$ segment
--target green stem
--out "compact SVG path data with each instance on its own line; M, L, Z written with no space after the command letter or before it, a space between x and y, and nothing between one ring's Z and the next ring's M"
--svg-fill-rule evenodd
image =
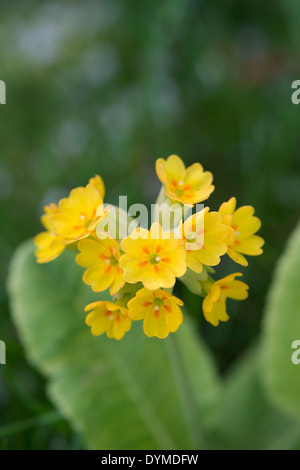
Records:
M190 433L191 441L196 448L203 449L207 448L207 442L199 420L198 410L193 391L186 370L182 354L181 347L178 341L178 334L170 334L166 342L171 365L179 396Z

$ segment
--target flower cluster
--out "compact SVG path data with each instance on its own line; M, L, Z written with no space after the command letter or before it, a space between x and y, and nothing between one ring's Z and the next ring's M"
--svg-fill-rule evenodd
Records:
M65 248L77 249L76 262L84 268L83 281L96 292L109 291L108 300L95 302L84 308L89 313L85 321L95 336L105 333L110 338L121 339L131 327L132 321L142 321L145 334L150 337L166 338L170 332L175 332L183 321L182 301L171 294L177 278L182 281L192 292L204 297L202 307L204 318L214 326L229 319L226 308L226 299L244 300L248 295L248 287L244 282L234 279L241 273L233 273L219 280L213 280L214 269L221 261L221 257L227 254L233 261L243 266L249 265L244 255L256 256L262 254L263 239L256 234L261 224L250 205L236 208L236 201L234 197L223 203L217 212L203 206L197 211L199 204L206 200L214 190L212 174L196 163L187 168L178 156L172 154L167 160L157 159L155 172L163 185L157 200L158 209L149 229L135 225L130 229L132 219L125 215L118 223L118 236L113 236L109 226L113 207L104 204L105 187L99 175L91 178L87 186L73 189L67 198L62 199L58 205L52 204L46 207L41 220L46 230L35 237L37 262L47 263L60 255ZM167 225L165 218L167 213L173 215L167 218Z

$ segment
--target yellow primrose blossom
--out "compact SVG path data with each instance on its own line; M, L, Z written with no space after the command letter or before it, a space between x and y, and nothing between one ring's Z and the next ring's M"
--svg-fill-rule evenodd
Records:
M220 257L226 253L227 249L227 245L224 240L228 237L228 227L222 223L222 216L217 212L209 212L209 208L207 206L206 208L189 217L179 228L182 237L185 243L186 255L186 264L191 270L197 273L202 273L203 265L212 266L217 266L220 262Z
M97 189L91 184L89 184L85 187L79 187L74 189L70 192L70 196L59 201L59 210L51 216L51 221L53 225L53 229L56 234L65 238L66 239L65 243L70 243L88 237L96 227L97 223L107 216L108 211L104 210L103 201Z
M34 240L37 247L35 253L38 263L46 263L54 259L61 254L68 244L73 242L77 236L80 229L80 225L84 225L88 226L88 231L84 228L79 235L79 238L84 238L95 226L106 214L103 210L103 198L105 193L105 189L103 181L99 175L96 175L88 181L96 189L77 188L71 193L74 199L85 191L87 199L90 197L90 204L96 205L96 216L93 221L83 219L87 214L83 211L79 213L80 223L73 226L70 234L70 227L66 227L66 214L62 213L60 208L56 204L52 203L44 207L45 212L41 218L41 222L47 230L37 235ZM74 213L69 217L68 224L71 225L78 214ZM88 208L87 212L90 214L91 212L88 201L82 201L82 206L86 204ZM75 206L73 199L73 207L69 197L67 199L69 203L69 210L72 210ZM65 199L63 199L60 204L66 207ZM76 237L73 235L76 230Z
M62 253L65 248L64 238L57 236L52 230L51 215L58 212L58 208L53 202L49 206L44 207L45 214L41 217L41 221L44 226L47 230L38 234L34 239L34 242L37 247L35 254L38 263L46 263L51 261L57 257Z
M197 203L206 200L214 190L214 186L212 184L213 177L211 173L207 171L204 172L202 165L199 163L193 163L190 167L186 168L182 160L176 155L170 155L166 161L160 157L156 162L156 171L158 177L166 189L166 194L171 200L178 201L183 204L192 206Z
M97 301L99 302L94 302L86 306L85 310L86 312L91 311L86 319L86 324L91 327L91 331L94 336L98 336L106 332L107 338L114 338L118 340L122 339L126 332L130 330L132 321L128 316L128 309L125 307L109 301Z
M259 229L261 227L261 223L260 219L254 216L254 208L251 206L242 206L236 210L236 198L232 197L229 201L225 202L220 206L219 211L223 219L223 223L227 225L229 229L229 233L227 241L228 246L227 253L234 261L244 266L248 266L248 262L243 255L256 256L262 254L263 250L261 248L265 242L260 236L254 235Z
M173 286L175 282L175 278L183 276L186 271L185 251L182 245L182 240L176 239L174 233L164 232L159 223L154 222L151 227L150 232L146 229L140 228L134 230L131 235L122 240L121 244L122 248L125 253L120 259L120 263L125 281L131 283L142 282L145 287L151 290L155 290L161 287L169 288Z
M62 253L66 246L63 240L55 235L49 231L44 231L37 235L34 239L35 244L37 247L35 254L38 263L48 263L56 258Z
M120 253L120 247L118 241L108 238L104 240L86 239L79 241L78 246L80 253L77 255L76 260L79 265L87 268L83 277L83 281L87 284L91 286L93 291L98 292L103 291L110 287L110 294L112 295L116 294L125 283L119 263Z
M223 278L211 284L206 297L204 298L202 306L204 316L206 320L214 326L218 326L220 321L225 322L229 320L229 317L226 311L226 299L229 298L237 300L245 300L248 296L248 287L245 283L235 279L236 276L242 276L242 273L234 273Z
M161 289L151 291L145 288L142 288L137 292L135 297L128 302L129 316L132 320L144 320L143 327L145 334L149 337L155 336L161 339L167 338L169 332L174 333L183 321L183 317L181 309L178 307L183 305L183 302L169 293Z

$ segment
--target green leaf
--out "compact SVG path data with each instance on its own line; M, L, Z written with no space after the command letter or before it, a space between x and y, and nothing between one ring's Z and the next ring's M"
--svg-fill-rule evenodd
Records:
M293 416L300 418L300 365L294 365L291 358L293 353L292 344L295 340L300 340L300 223L293 233L281 258L278 263L268 296L263 331L263 348L264 368L263 372L266 389L269 396L281 409Z
M203 428L209 427L210 418L220 396L219 382L210 356L187 318L176 334L168 336L167 340L149 339L143 334L141 322L134 323L132 330L120 341L110 340L103 336L94 338L85 324L84 306L91 301L103 298L108 294L95 294L81 280L83 269L76 265L72 253L63 253L60 258L47 265L38 265L34 259L32 241L22 245L15 254L11 266L9 278L9 288L13 317L29 358L38 369L48 377L50 397L62 413L85 438L88 447L96 449L174 449L201 448L206 445Z
M239 361L232 369L226 378L220 406L216 410L214 439L217 443L218 448L247 450L265 449L288 449L299 448L300 442L300 433L299 422L292 420L270 403L266 394L262 383L261 358L261 348L257 345L243 357Z

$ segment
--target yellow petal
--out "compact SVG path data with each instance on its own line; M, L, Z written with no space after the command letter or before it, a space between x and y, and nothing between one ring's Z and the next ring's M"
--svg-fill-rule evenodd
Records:
M219 210L220 214L224 217L224 216L229 214L231 215L235 211L236 203L236 199L237 198L233 197L226 202L225 202L220 206Z
M213 180L213 176L211 172L207 171L204 171L202 165L199 164L201 163L196 163L187 168L184 180L185 184L191 184L194 190L199 190L210 187L210 191L212 188L211 184Z
M123 338L126 332L130 330L131 326L131 320L127 317L122 316L124 315L117 314L114 319L110 323L106 331L108 338L114 338L117 340L119 340Z
M87 284L91 286L93 291L97 292L101 292L105 290L110 286L114 279L111 267L110 271L105 273L102 265L96 265L88 268L85 272L83 276L83 281Z
M226 307L225 300L221 300L219 301L214 303L213 306L212 310L208 312L207 310L203 309L203 313L206 320L214 326L218 326L220 321L221 321L225 322L229 320L229 317L226 311Z
M126 254L120 257L120 265L123 272L123 275L126 282L131 283L135 283L141 281L146 269L145 265L140 263L139 259L134 258L133 260L130 255L131 254Z
M161 339L163 339L167 337L169 333L169 331L166 325L165 318L163 314L161 313L157 314L149 313L151 314L147 314L144 320L143 324L143 328L145 333L148 337L152 337L155 336Z
M175 155L172 155L168 157L168 158L164 163L164 170L167 177L168 182L172 181L173 179L177 181L184 180L185 174L185 166L183 162L179 156Z
M65 248L65 246L60 238L50 232L43 232L34 237L34 242L37 247L35 254L38 263L46 263L51 261L58 257L62 253Z
M242 282L237 280L234 280L227 284L225 291L223 286L222 290L221 288L223 295L224 293L225 297L231 298L237 300L243 300L247 298L248 296L248 289L249 289L248 285Z
M263 250L262 252L261 246L263 246L264 242L264 241L261 237L254 235L251 236L244 239L242 239L238 238L232 246L232 248L239 252L247 255L256 256L262 254Z
M94 177L89 180L89 183L93 185L99 193L101 198L104 199L105 193L105 187L104 183L102 179L99 175L95 175Z
M152 298L150 301L149 298L143 296L143 293L144 289L140 289L136 294L136 297L135 297L129 301L127 305L128 307L128 313L129 317L133 320L140 320L144 319L145 315L152 312Z
M114 295L124 286L125 282L122 272L120 270L120 273L115 274L114 280L112 282L110 288L110 293L112 296Z
M183 321L183 317L181 309L174 303L172 301L170 302L166 302L166 305L164 306L165 322L168 329L171 333L174 333L179 327L182 323Z
M91 331L94 336L97 336L103 334L106 330L108 326L109 322L109 318L106 314L106 310L104 306L102 307L101 305L101 308L99 308L89 314L86 319L86 324L91 327Z
M193 271L197 273L201 273L203 269L203 265L199 259L197 255L197 252L193 250L194 251L188 251L186 257L186 262L188 267Z
M227 253L230 258L237 263L243 266L248 266L248 262L244 256L242 254L235 250L230 247L228 247Z

